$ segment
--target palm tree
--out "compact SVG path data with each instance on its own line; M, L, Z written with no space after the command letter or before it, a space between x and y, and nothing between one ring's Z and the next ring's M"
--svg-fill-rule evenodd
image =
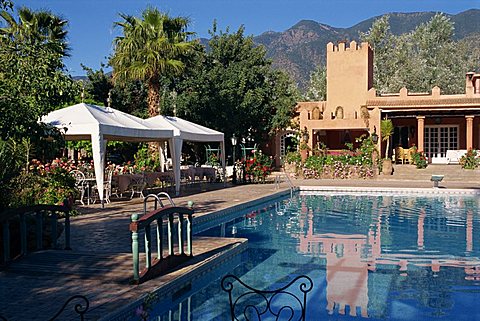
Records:
M27 7L23 7L18 10L19 21L17 22L11 14L6 11L0 11L0 17L4 22L5 27L0 28L0 38L12 45L17 44L25 45L37 50L41 48L48 49L49 52L53 52L62 56L67 56L69 50L66 38L67 34L66 28L67 26L67 21L62 19L48 11L33 11Z
M133 80L145 81L148 89L147 100L149 117L157 115L160 102L160 83L161 77L167 77L179 75L186 67L182 60L188 52L194 48L194 43L187 40L191 33L185 31L189 22L188 18L179 17L171 18L167 15L162 13L155 8L147 8L142 14L142 19L133 16L120 14L123 21L114 23L123 29L123 36L115 38L115 52L109 61L113 68L113 80L122 82Z
M386 160L388 158L389 144L390 137L392 136L394 129L392 121L389 119L384 119L386 120L382 120L380 125L381 129L381 134L383 142L384 141L386 141L386 145L385 158Z

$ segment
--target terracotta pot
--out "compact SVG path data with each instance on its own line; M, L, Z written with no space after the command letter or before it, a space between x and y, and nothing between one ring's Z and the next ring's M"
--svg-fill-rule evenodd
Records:
M388 159L383 159L382 162L382 174L387 175L392 175L393 171L393 169L392 160Z
M302 164L303 162L304 164L307 158L308 158L309 152L307 149L302 150L300 151L301 157Z

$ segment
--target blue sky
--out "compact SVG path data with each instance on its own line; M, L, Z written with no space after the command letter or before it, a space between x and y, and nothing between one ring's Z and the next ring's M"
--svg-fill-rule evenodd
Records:
M394 12L438 11L454 14L473 8L480 9L480 0L234 0L172 0L154 1L132 0L14 0L15 7L25 6L35 9L47 9L69 21L69 40L71 48L71 57L65 60L68 71L73 75L84 75L80 62L94 69L100 68L100 63L107 63L107 57L112 53L112 42L119 30L113 27L114 21L120 21L118 13L123 13L140 16L142 11L149 5L156 7L172 16L185 16L191 19L190 31L196 32L198 37L208 37L208 31L211 27L213 20L217 20L218 27L222 30L229 26L231 31L237 30L243 24L247 35L258 35L266 31L284 31L302 19L308 19L338 27L349 27L365 19L386 13Z

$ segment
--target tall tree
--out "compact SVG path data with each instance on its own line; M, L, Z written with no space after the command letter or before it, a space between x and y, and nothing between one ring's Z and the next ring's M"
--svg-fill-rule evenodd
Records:
M392 89L396 70L399 64L398 60L398 56L394 54L398 45L398 39L391 33L389 21L389 15L381 17L374 22L369 30L365 33L360 33L360 38L362 42L368 42L374 51L374 79L373 84L377 91L380 93L390 92Z
M182 60L193 47L193 43L187 40L191 34L186 31L189 22L187 18L179 17L172 18L155 8L147 8L140 18L129 15L121 14L123 21L114 23L123 29L123 36L115 38L115 51L110 60L113 70L114 81L126 82L130 80L138 80L145 81L148 89L147 101L149 117L158 115L160 103L161 79L167 77L177 76L183 72L185 64Z
M436 14L431 20L419 26L412 32L398 36L391 35L388 17L383 17L375 22L367 33L361 33L360 38L364 41L368 41L375 51L374 70L374 86L379 93L392 92L398 92L403 86L412 91L429 92L433 86L439 86L444 94L461 93L464 89L464 77L466 72L473 70L478 59L478 55L472 54L470 50L465 47L465 43L458 43L454 41L454 26L450 19L441 14Z
M265 47L254 45L252 37L244 37L244 28L240 27L235 33L223 32L217 33L215 24L209 44L209 51L198 54L196 62L192 63L192 67L178 83L176 100L177 112L180 116L218 130L224 132L227 138L234 134L242 139L252 135L256 142L263 142L277 129L289 127L293 115L295 103L298 97L298 92L290 79L284 73L273 70L270 60L266 58Z
M326 68L326 66L318 65L314 71L310 74L310 78L309 83L305 97L307 101L324 101L328 98L326 97L327 91Z
M65 74L63 60L68 50L66 39L66 22L60 18L47 11L33 11L27 8L21 8L18 12L18 20L12 15L5 11L0 12L0 20L3 26L0 31L0 94L0 137L5 139L9 137L18 138L25 136L36 138L45 135L38 123L38 118L72 100L77 88L71 77Z

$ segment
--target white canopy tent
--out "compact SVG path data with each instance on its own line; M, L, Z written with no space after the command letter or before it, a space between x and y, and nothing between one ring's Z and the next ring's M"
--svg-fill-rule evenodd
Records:
M224 134L220 132L197 124L177 117L159 115L145 120L145 122L153 129L164 128L173 130L173 144L170 144L170 152L172 156L173 162L175 180L175 184L178 194L180 185L180 174L181 152L184 139L185 140L199 142L219 142L221 151L221 161L223 172L223 180L226 181L225 158L225 153ZM163 169L163 161L161 156L162 167ZM162 151L159 152L163 155Z
M106 141L113 141L149 142L156 141L163 142L168 140L173 161L176 193L180 192L180 169L182 145L184 140L202 142L219 142L221 150L221 163L225 174L225 155L224 134L219 132L177 117L161 116L156 116L145 120L109 107L104 107L82 103L54 111L43 117L41 121L54 126L64 131L65 140L91 140L97 186L103 186L104 180L104 162L106 151ZM103 204L104 197L103 189L99 188L99 196Z
M98 188L99 196L103 204L104 199L103 188L99 188L104 185L104 162L106 151L106 141L121 141L142 142L163 141L168 140L175 144L173 141L173 130L170 128L163 128L159 127L153 128L147 124L145 120L109 107L104 107L82 103L57 110L52 112L42 118L42 122L52 125L64 131L64 136L66 140L91 140L96 181Z

